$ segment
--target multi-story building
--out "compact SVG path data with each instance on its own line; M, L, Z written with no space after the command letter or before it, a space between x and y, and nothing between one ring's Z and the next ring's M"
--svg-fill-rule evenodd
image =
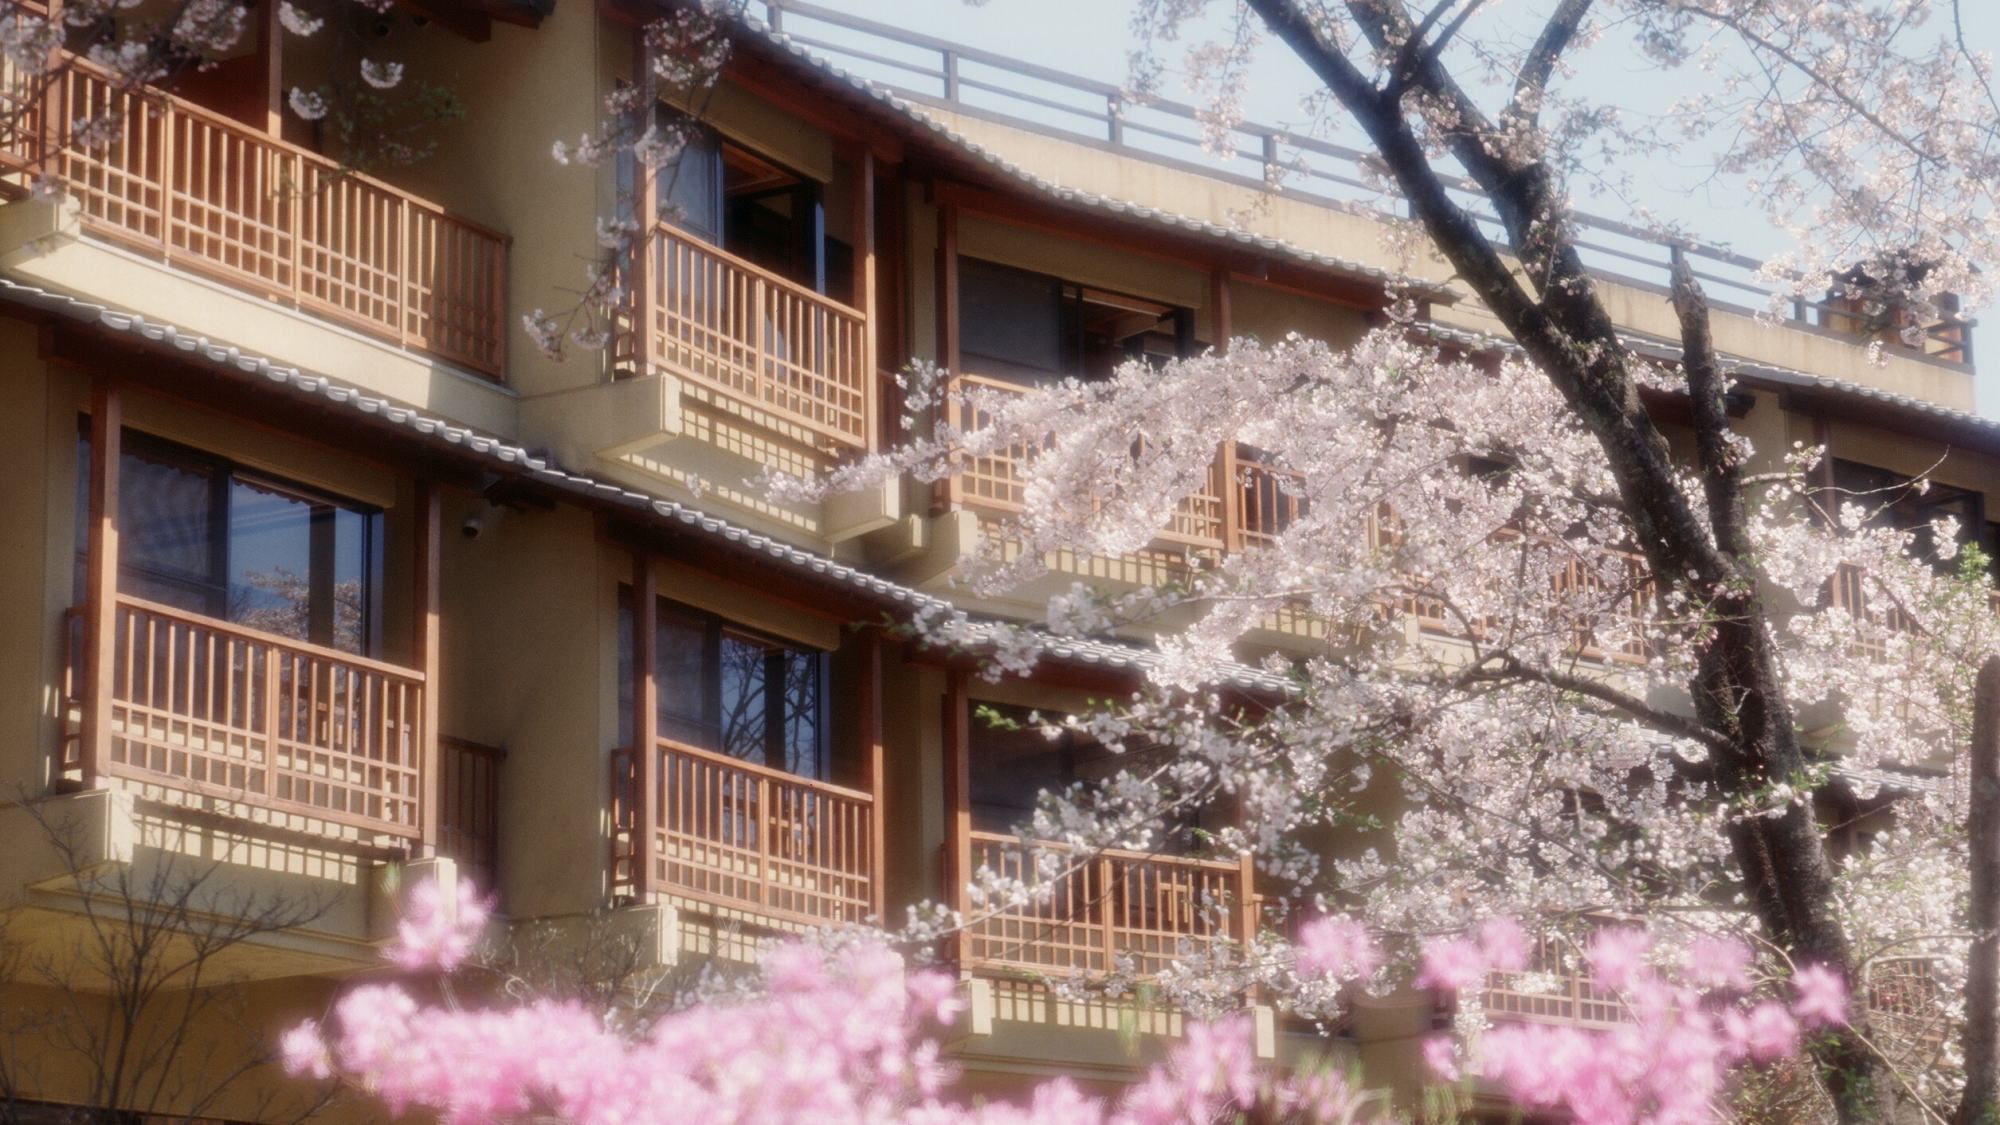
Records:
M947 583L968 551L1022 503L1014 462L984 460L942 489L912 481L814 504L778 505L743 482L769 467L810 473L899 439L898 367L932 359L962 381L1010 387L1292 330L1338 342L1378 321L1391 282L1443 333L1478 348L1492 322L1432 263L1390 267L1351 152L1244 123L1226 160L1204 155L1191 111L1168 103L1122 105L1117 87L788 2L746 26L663 199L649 200L613 346L549 361L519 333L521 316L572 291L630 166L562 167L547 146L597 127L605 94L630 78L648 5L442 0L369 16L398 36L411 72L453 85L468 110L424 161L359 175L341 167L279 97L319 65L262 4L235 56L162 94L121 91L83 63L51 87L11 76L0 224L0 368L5 370L0 608L0 782L70 832L60 850L18 805L0 814L7 937L47 951L92 932L78 871L142 897L169 889L159 872L214 867L204 913L253 893L313 908L238 945L220 970L247 979L260 1035L317 1012L339 979L370 966L389 921L386 872L469 871L513 924L601 915L653 963L749 955L761 936L956 900L976 864L1009 862L1005 835L1040 788L1094 776L1103 752L973 722L974 707L1064 709L1132 683L1144 649L1078 645L1025 681L987 685L960 658L914 649L873 627L934 597L998 619L1038 616L1034 592L976 603ZM1669 255L1696 254L1717 298L1716 337L1739 374L1739 425L1765 449L1829 443L1835 475L1936 477L1929 500L1991 536L1984 496L2000 494L2000 428L1975 416L1965 326L1937 324L1915 348L1891 331L1879 363L1856 309L1800 302L1778 327L1752 319L1764 299L1746 260L1592 220L1584 229L1612 308L1640 344L1670 354ZM1105 854L1042 905L979 923L949 951L974 1005L955 1052L984 1090L1052 1072L1115 1083L1178 1018L1138 1000L1063 1001L1042 977L1157 961L1241 925L1258 889L1248 866L1187 855ZM1068 564L1093 581L1120 582L1258 544L1285 525L1290 501L1243 449L1219 451L1214 484L1138 555ZM1368 1002L1329 1040L1259 1012L1260 1049L1271 1055L1325 1045L1390 1069L1437 1015L1428 996ZM279 1076L259 1073L199 1105L170 1090L136 1108L239 1120L276 1119ZM90 1100L90 1070L51 1045L21 1096L55 1104ZM1518 1019L1602 1019L1583 984L1494 1006ZM60 123L110 108L124 127L108 145L66 144ZM67 183L57 203L25 190L40 171ZM54 986L21 980L8 1006Z

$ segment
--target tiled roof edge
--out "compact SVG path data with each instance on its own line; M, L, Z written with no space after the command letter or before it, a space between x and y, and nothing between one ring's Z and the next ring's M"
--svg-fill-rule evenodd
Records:
M517 444L456 424L378 395L272 360L144 316L0 277L0 299L167 346L199 359L371 417L582 496L621 504L669 523L696 530L787 565L817 579L843 585L913 611L926 608L956 612L949 601L785 543L675 501L567 470ZM1102 641L1051 638L1047 651L1059 659L1139 671L1153 664L1157 656L1145 649ZM1228 686L1279 694L1289 689L1284 680L1243 665L1231 665L1222 681Z
M825 77L838 82L896 112L924 130L995 171L1057 201L1166 226L1284 256L1301 263L1359 276L1397 288L1447 300L1461 300L1466 294L1450 286L1307 248L1275 236L1262 235L1112 196L1068 187L1004 158L938 120L926 108L903 97L886 86L853 73L820 56L756 18L746 15L742 25L760 40Z

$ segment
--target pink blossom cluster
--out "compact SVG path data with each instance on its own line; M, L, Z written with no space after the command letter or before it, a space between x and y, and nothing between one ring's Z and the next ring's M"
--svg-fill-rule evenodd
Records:
M491 903L480 895L470 879L461 878L453 889L436 880L424 880L410 889L402 905L396 936L384 950L385 958L407 971L437 970L451 973L471 955L491 916Z
M1709 937L1689 942L1677 966L1661 966L1653 935L1641 928L1599 929L1583 953L1594 988L1621 1004L1626 1022L1604 1030L1530 1023L1493 1026L1465 1048L1475 1070L1523 1108L1561 1110L1587 1125L1704 1125L1713 1121L1733 1069L1745 1063L1767 1063L1797 1055L1805 1032L1846 1023L1848 996L1841 976L1819 965L1804 965L1791 974L1789 1000L1752 994L1751 950L1739 941ZM1477 936L1440 939L1426 944L1418 983L1453 991L1478 986L1491 971L1518 972L1529 967L1528 945L1518 926L1504 921L1482 926ZM1461 1067L1451 1041L1440 1036L1426 1043L1425 1058L1440 1077L1457 1081Z
M1026 1104L957 1105L943 1098L950 1073L935 1032L959 1011L955 981L943 973L905 970L900 958L879 940L868 938L823 946L800 942L772 947L762 959L762 989L746 1000L704 1003L654 1020L643 1032L628 1033L576 1002L541 1000L476 1008L424 1000L401 983L364 983L341 996L327 1022L307 1021L283 1035L283 1064L292 1074L344 1080L380 1098L393 1113L428 1109L452 1125L543 1113L575 1125L645 1125L650 1122L905 1122L909 1125L1192 1125L1253 1111L1265 1120L1324 1125L1353 1121L1362 1101L1339 1076L1325 1074L1279 1079L1257 1062L1248 1020L1191 1025L1182 1044L1114 1107L1060 1080L1039 1087ZM484 916L465 887L454 919L441 887L417 886L390 954L405 969L451 971L462 962Z

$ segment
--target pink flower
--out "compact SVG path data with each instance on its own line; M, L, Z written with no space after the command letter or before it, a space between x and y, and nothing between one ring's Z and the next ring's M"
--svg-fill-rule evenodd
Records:
M1760 1062L1767 1062L1792 1056L1798 1050L1799 1023L1781 1002L1764 1000L1747 1013L1737 1009L1727 1010L1722 1016L1723 1032L1733 1052Z
M1467 938L1431 939L1424 945L1421 970L1414 983L1417 988L1437 988L1452 991L1458 991L1478 985L1485 979L1488 969L1485 955L1477 942Z
M1645 930L1634 928L1608 928L1600 930L1594 935L1586 955L1595 979L1601 987L1615 991L1621 991L1632 985L1641 975L1650 971L1645 958L1652 946L1652 938Z
M1461 1076L1454 1045L1449 1036L1434 1035L1423 1039L1422 1052L1425 1063L1432 1073L1445 1082L1457 1082Z
M1806 1027L1825 1025L1840 1026L1847 1024L1849 996L1842 976L1821 964L1811 964L1798 969L1792 979L1796 995L1794 1011Z
M1750 990L1752 983L1748 971L1752 958L1752 951L1744 942L1731 938L1703 937L1690 942L1687 952L1688 982L1705 989L1724 989L1741 992Z
M1300 928L1296 957L1297 970L1301 976L1323 975L1336 978L1366 978L1374 975L1381 965L1381 954L1364 924L1348 917L1328 915L1317 918Z
M1514 919L1496 916L1487 919L1478 926L1477 934L1480 947L1489 966L1495 971L1518 972L1526 970L1531 963L1532 945L1526 933Z
M280 1057L283 1068L290 1075L306 1075L323 1080L333 1077L332 1061L318 1023L312 1020L307 1020L285 1032L280 1041Z
M491 916L491 904L481 897L471 880L460 878L451 896L437 880L427 880L410 888L402 907L396 936L387 947L384 955L393 963L410 972L432 970L448 973L455 970L471 953Z

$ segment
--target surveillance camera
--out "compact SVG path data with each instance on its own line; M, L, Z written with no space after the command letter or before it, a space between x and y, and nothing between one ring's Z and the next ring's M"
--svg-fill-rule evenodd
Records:
M483 528L482 522L478 517L474 516L466 519L462 524L460 530L461 535L468 540L476 539L482 534Z

